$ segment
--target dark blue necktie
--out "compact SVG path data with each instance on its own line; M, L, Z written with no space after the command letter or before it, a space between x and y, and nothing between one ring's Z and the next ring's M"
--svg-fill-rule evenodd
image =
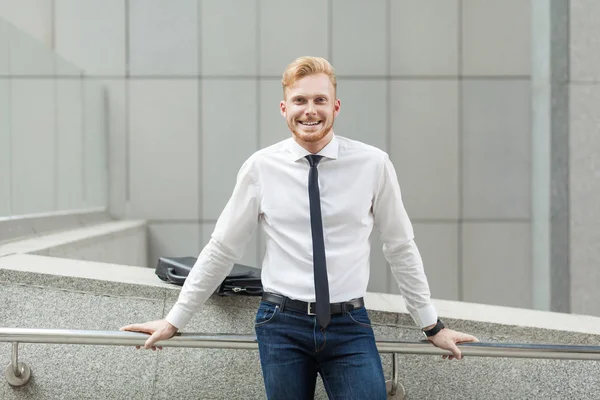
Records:
M317 166L323 157L318 155L307 155L306 157L309 162L310 166L308 181L308 186L310 210L310 215L313 249L313 262L316 303L316 315L317 321L322 328L326 328L329 323L331 318L330 311L330 304L324 240L319 188L318 181L318 171Z

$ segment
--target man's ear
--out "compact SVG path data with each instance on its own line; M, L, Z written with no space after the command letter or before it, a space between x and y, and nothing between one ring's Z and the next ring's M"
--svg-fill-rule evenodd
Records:
M282 116L285 117L287 112L285 100L282 100L280 103L280 111Z
M334 116L338 117L336 116L339 114L341 107L341 101L338 99L337 98L334 104Z

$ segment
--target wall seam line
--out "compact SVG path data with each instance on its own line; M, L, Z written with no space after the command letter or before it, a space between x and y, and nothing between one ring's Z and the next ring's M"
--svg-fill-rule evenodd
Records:
M464 301L465 297L464 288L464 224L464 191L463 160L464 154L463 150L464 144L464 119L463 115L464 111L463 78L463 0L458 0L457 21L457 59L458 63L457 74L458 81L457 90L457 97L458 113L457 117L458 127L458 163L457 167L458 193L458 213L457 236L457 295L459 301Z

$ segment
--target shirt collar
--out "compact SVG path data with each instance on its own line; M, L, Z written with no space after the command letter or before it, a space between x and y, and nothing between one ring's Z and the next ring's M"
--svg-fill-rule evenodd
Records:
M317 154L331 159L337 159L339 151L339 142L334 133L331 140L324 148L320 150ZM291 157L295 162L303 158L307 155L312 154L297 143L294 138L290 138L290 145L288 149L291 155Z

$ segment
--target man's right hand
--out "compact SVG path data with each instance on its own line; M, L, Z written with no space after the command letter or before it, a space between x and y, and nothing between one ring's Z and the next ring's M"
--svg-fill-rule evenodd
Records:
M146 333L151 335L145 343L144 348L147 349L151 349L154 351L157 349L163 350L161 346L154 346L155 343L159 341L168 339L174 336L178 329L174 326L165 320L155 320L157 321L152 321L141 324L134 324L126 326L120 328L121 331L130 331ZM142 346L135 346L138 349Z

